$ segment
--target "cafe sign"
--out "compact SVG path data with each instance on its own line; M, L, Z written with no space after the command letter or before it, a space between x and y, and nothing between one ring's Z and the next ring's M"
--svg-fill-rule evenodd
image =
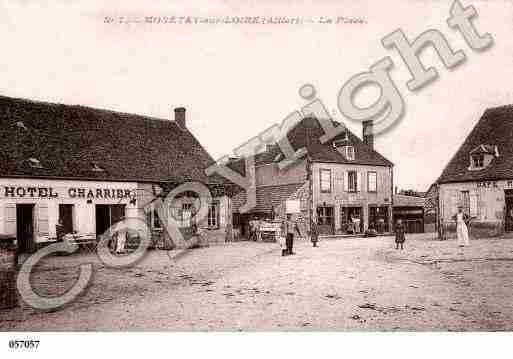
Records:
M91 188L71 187L64 191L64 192L69 198L90 200L95 199L124 199L133 197L133 190L129 189L115 188ZM8 198L58 198L62 196L62 191L52 187L20 186L4 186L3 191L3 197Z

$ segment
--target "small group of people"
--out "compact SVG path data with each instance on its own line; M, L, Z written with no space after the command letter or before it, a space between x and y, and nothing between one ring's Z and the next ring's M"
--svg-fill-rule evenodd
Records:
M355 214L350 216L350 220L347 223L347 230L346 228L347 233L354 234L360 233L361 229L361 220L358 214Z
M261 239L261 233L260 229L261 221L255 218L254 218L249 221L249 239L255 241L260 241Z
M292 255L296 254L293 251L294 236L297 234L299 237L301 234L300 229L296 221L292 220L292 214L287 214L285 219L282 223L281 234L284 239L284 244L282 244L282 256ZM311 222L309 235L314 248L317 247L319 233L317 225L313 219Z
M470 245L469 232L468 228L473 218L464 211L462 206L460 206L456 215L452 216L456 223L457 245L460 247L464 247ZM395 229L395 237L396 249L403 249L404 244L405 240L405 228L403 224L401 219L399 219L396 224Z

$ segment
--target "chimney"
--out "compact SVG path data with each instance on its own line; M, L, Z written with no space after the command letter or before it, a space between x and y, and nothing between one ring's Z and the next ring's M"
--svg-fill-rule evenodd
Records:
M372 120L362 121L363 131L363 142L369 146L370 148L374 149L374 143L373 126L373 122Z
M186 109L183 107L178 107L174 109L175 115L175 121L178 126L183 129L186 129Z

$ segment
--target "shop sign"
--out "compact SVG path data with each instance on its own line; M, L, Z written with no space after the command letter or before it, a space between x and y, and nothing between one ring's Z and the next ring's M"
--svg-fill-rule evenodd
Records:
M123 199L132 197L132 190L128 189L104 188L85 188L71 187L67 189L66 193L70 198L85 199ZM60 194L54 187L26 187L4 186L3 193L4 197L9 198L59 198Z
M477 187L480 188L498 188L498 186L496 181L484 181L482 182L477 182Z

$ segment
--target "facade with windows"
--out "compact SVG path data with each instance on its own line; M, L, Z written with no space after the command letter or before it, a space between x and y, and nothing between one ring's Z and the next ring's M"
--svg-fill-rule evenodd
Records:
M280 171L278 163L284 158L278 145L268 146L267 150L255 156L256 194L256 207L244 215L236 212L246 201L244 191L233 199L234 219L255 216L265 218L272 215L281 219L285 217L284 203L288 200L295 199L300 201L300 213L294 214L293 218L299 222L305 233L309 231L310 221L317 221L320 235L347 234L361 234L371 226L382 232L389 232L392 215L393 164L373 149L372 122L364 122L364 135L362 140L346 129L333 139L322 144L319 139L324 133L318 121L312 118L305 118L289 131L288 138L294 149L307 148L307 154L296 163ZM244 167L240 160L235 163L241 171ZM239 225L243 231L243 225Z
M352 164L320 163L312 163L313 200L320 230L326 234L347 234L362 233L370 227L374 227L378 232L389 232L391 227L392 185L392 167Z
M455 216L459 207L472 218L470 228L471 237L498 235L506 231L513 231L513 140L511 136L513 132L513 106L509 105L486 110L465 141L445 168L435 184L437 221L438 227L445 230L444 235L454 235L455 227Z
M45 244L55 241L60 233L71 234L77 238L95 241L113 225L126 218L136 218L147 223L156 247L172 247L176 242L165 229L171 217L178 224L185 240L189 239L194 229L211 231L211 241L224 241L230 234L230 200L224 193L222 184L213 182L203 171L214 162L186 127L185 108L176 108L172 121L91 108L31 101L0 96L0 152L2 156L0 163L0 234L16 239L20 252L32 251ZM198 219L199 204L206 199L188 191L179 194L159 213L155 205L164 199L169 192L182 184L192 181L201 183L211 192L207 216Z
M136 192L137 183L129 182L58 180L19 178L0 178L0 233L17 237L19 249L23 252L35 250L39 245L57 240L57 233L56 228L60 220L65 233L77 233L85 238L89 237L96 238L96 234L102 234L113 224L125 217L136 217L138 209L133 199Z

